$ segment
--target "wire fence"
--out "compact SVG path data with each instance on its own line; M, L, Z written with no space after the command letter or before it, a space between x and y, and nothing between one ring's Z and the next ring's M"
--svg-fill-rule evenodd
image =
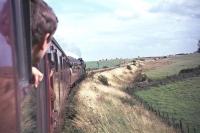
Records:
M161 118L161 120L167 124L169 126L174 127L174 128L179 130L182 133L200 133L200 125L198 125L194 126L194 124L190 124L182 120L179 120L177 119L172 115L167 112L160 111L159 109L155 109L152 105L147 102L134 93L133 94L134 96L137 101L139 101L140 104L146 109L152 112L157 116Z

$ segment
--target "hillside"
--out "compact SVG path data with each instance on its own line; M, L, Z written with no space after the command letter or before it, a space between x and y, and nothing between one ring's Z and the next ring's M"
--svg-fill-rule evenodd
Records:
M63 132L93 133L97 132L116 133L150 133L172 133L176 131L169 127L160 120L152 113L147 111L135 100L133 96L126 93L126 88L131 86L139 72L137 67L133 65L129 67L122 67L112 70L96 74L92 76L85 79L80 85L76 87L71 94L69 103L67 107L65 125ZM106 84L105 81L109 81ZM103 81L100 79L104 79Z

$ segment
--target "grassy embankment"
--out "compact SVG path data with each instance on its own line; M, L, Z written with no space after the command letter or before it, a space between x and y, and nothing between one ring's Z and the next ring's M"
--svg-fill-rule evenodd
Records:
M132 96L125 92L125 88L133 83L134 80L137 75L137 67L131 65L131 70L127 69L127 67L123 67L119 68L109 71L96 74L91 77L89 77L80 84L71 94L69 103L67 107L67 111L66 115L65 126L63 132L78 133L94 133L98 132L107 133L172 133L176 131L163 123L152 113L147 111L140 105L134 99ZM108 83L104 82L100 82L99 77L103 77Z
M200 132L200 124L199 126L200 120L200 81L200 77L192 77L194 78L187 79L173 83L172 83L165 85L156 87L152 87L148 90L138 91L136 94L150 104L156 109L160 110L160 111L168 113L175 118L181 120L185 123L189 125L192 129L189 131L193 130L193 127L196 127L198 131L196 132ZM186 55L173 58L166 60L171 62L172 63L167 63L167 65L159 66L145 72L149 78L156 80L157 79L163 79L167 76L173 75L178 73L181 69L190 68L196 67L196 66L200 65L200 54L193 54L191 55Z

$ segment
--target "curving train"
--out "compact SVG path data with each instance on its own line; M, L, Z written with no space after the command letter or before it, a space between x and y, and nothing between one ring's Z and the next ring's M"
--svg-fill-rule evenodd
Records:
M64 117L64 111L66 99L74 85L84 78L86 73L85 68L86 66L84 62L81 58L77 59L66 55L55 39L53 39L47 52L38 66L38 68L44 75L43 81L40 83L38 88L34 88L32 84L31 63L31 44L30 19L30 3L26 0L2 0L0 3L0 22L4 22L2 16L5 15L1 12L2 8L6 6L6 14L7 24L3 28L0 23L0 133L47 133L60 132ZM6 35L3 34L4 31Z
M49 49L42 62L41 63L43 64L40 69L43 69L45 74L45 80L46 82L44 84L46 89L47 89L43 96L47 97L47 101L41 106L47 106L48 111L47 109L46 113L48 113L48 121L46 121L48 125L49 132L59 132L60 128L61 125L62 127L64 115L64 110L66 103L66 99L68 96L72 88L81 80L85 77L86 73L85 68L86 66L82 58L77 59L73 57L65 55L65 53L64 52L55 39L54 38Z

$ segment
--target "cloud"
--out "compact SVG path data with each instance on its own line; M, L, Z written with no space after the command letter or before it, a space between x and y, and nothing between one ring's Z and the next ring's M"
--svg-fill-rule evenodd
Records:
M161 0L159 3L155 4L156 5L149 10L152 12L163 12L173 14L175 14L187 16L200 18L200 4L199 0L189 0L191 1L185 0Z
M199 38L200 40L200 21L198 18L196 6L198 4L196 0L192 0L190 4L187 4L186 0L180 0L176 1L168 0L169 1L158 0L155 2L148 2L145 0L103 0L99 1L95 0L77 0L76 2L68 1L56 2L52 0L48 0L58 16L59 20L59 25L55 35L56 38L65 51L80 54L86 60L95 60L105 58L112 58L121 57L125 58L130 57L164 55L185 52L191 52L196 50L196 43ZM194 6L194 11L189 9ZM191 15L196 13L195 17Z

